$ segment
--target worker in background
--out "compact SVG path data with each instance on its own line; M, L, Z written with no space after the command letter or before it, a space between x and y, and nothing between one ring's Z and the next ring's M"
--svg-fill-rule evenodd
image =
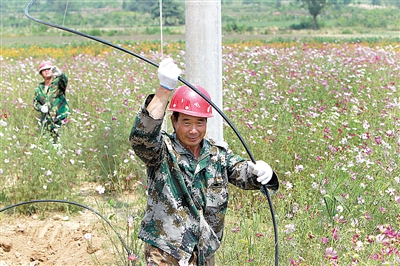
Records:
M66 91L68 83L68 78L66 74L61 72L59 68L55 66L49 61L42 61L37 72L42 76L43 80L35 89L33 103L34 109L40 113L39 124L40 131L44 133L49 132L55 143L59 137L59 131L61 127L70 113L70 109L66 97Z

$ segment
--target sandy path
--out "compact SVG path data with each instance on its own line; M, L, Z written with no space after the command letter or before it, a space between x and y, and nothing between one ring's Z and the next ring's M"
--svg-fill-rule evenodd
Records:
M107 247L108 237L99 219L90 213L81 213L80 215L71 218L62 216L57 214L51 214L51 218L39 219L37 215L29 216L17 216L2 215L0 219L0 266L19 265L97 265L95 258L103 263L112 265L113 256L111 248ZM86 240L85 236L88 232L91 236L90 241Z

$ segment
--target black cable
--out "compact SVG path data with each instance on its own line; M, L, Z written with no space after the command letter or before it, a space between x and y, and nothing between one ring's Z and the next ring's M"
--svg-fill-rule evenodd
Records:
M0 213L9 209L17 207L23 205L37 203L64 203L78 206L86 209L91 211L97 215L107 223L117 235L119 239L123 245L128 255L128 260L131 256L131 253L127 245L122 237L113 226L109 220L108 220L102 215L97 211L93 209L92 208L76 202L74 202L63 200L47 199L43 199L45 200L34 200L23 202L17 203L0 209ZM132 259L132 265L134 265L134 261Z
M30 19L36 22L52 27L56 28L82 36L112 47L118 50L122 51L138 58L158 68L159 66L158 64L148 59L133 52L122 47L96 37L62 26L52 23L37 19L29 15L29 7L37 0L32 0L26 7L25 11L25 15ZM211 105L223 118L233 130L241 142L248 154L252 162L257 163L253 155L240 133L229 119L217 106L195 87L183 78L179 76L178 80L192 89ZM268 188L264 184L263 186L264 191L267 196L269 205L271 213L274 227L275 243L275 265L278 266L278 258L279 254L278 247L278 235L276 223L274 210L272 202Z

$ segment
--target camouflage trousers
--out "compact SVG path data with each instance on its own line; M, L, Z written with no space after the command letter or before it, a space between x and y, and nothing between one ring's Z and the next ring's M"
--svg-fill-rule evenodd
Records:
M49 133L49 135L53 138L54 142L56 142L58 141L59 133L60 130L62 125L62 121L58 120L60 121L53 122L52 120L50 121L44 120L46 121L43 121L39 122L39 128L42 133L42 134Z
M146 243L144 244L146 265L149 266L180 266L178 260L173 257L166 252L156 247ZM197 266L197 257L196 253L193 253L191 257L187 266ZM205 264L205 266L215 266L214 255L213 257L207 260Z

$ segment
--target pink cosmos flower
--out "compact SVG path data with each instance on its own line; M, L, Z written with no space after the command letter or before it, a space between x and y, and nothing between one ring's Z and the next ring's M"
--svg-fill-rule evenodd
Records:
M396 195L395 196L394 198L397 203L400 203L400 196Z
M240 232L240 228L239 227L235 227L230 230L234 233L236 233Z
M321 242L326 245L328 243L329 239L327 238L323 238L325 237L321 238Z
M128 256L128 260L131 261L137 261L139 259L137 255L133 254L129 254Z
M326 249L326 250L324 254L325 257L331 260L337 260L338 257L337 252L336 250L335 250L331 247L327 248Z
M337 236L338 230L339 229L335 228L332 230L332 235L335 240L339 239L338 238L338 234Z

